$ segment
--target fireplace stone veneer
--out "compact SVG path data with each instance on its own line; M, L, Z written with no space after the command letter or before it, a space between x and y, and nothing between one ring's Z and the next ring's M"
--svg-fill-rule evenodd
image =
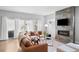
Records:
M57 37L58 35L58 37L57 41L59 38L65 42L75 42L75 23L74 19L75 13L74 15L75 7L68 7L70 8L61 9L63 10L56 11L56 15L55 19L57 20L55 20L56 24L55 22L56 28L56 33L55 31L56 35ZM68 25L63 25L65 26L60 25L62 26L56 25L59 23L57 21L60 19L65 19L66 18L70 19L68 21ZM61 37L62 37L62 38L61 39ZM60 41L60 40L59 39L59 41Z

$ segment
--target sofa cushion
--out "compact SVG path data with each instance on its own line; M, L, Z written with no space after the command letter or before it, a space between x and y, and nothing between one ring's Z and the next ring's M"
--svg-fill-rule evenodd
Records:
M32 46L32 45L31 41L27 38L22 38L22 42L26 48L27 47Z

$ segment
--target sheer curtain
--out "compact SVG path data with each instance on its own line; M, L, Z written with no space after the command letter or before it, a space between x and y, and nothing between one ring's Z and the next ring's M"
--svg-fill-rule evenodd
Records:
M46 21L42 20L37 20L37 31L44 31L44 22Z
M26 19L25 24L27 24L27 29L25 30L29 32L30 31L34 31L34 20L27 20Z
M8 35L7 32L8 34L7 25L7 17L3 16L1 20L2 20L1 32L1 40L5 40L8 39Z
M10 17L4 16L2 16L2 20L1 18L2 22L1 29L1 38L2 40L6 40L9 39L8 36L8 31L14 31L15 29L15 19Z
M18 37L19 33L24 31L25 30L21 28L24 26L24 20L20 19L16 19L15 22L15 38Z
M2 22L1 29L1 38L2 40L6 40L9 39L8 36L8 31L14 31L14 38L17 38L20 31L21 32L25 30L20 28L23 26L24 26L24 20L20 19L21 18L10 17L6 16L2 16L2 17L1 21L2 20L1 24Z
M19 18L7 16L2 16L2 20L1 31L1 39L4 40L2 39L6 40L9 39L8 36L8 31L14 31L14 38L17 38L20 32L26 31L30 32L28 31L37 31L35 30L39 31L43 31L44 25L44 21L40 20L31 20L30 18L30 20ZM37 26L37 29L34 27Z

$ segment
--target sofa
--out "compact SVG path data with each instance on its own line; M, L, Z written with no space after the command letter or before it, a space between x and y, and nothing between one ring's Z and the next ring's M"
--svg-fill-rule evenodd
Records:
M21 45L22 52L48 52L48 44L40 44L28 47L25 47L22 42Z
M47 43L43 43L34 45L31 45L27 47L24 45L29 45L25 43L27 42L25 42L26 40L25 41L21 40L25 37L24 34L20 33L18 40L19 40L19 44L20 46L22 51L27 52L47 52L48 50L48 44ZM32 34L31 32L31 36L34 36L33 32ZM28 43L29 43L29 42L28 41Z

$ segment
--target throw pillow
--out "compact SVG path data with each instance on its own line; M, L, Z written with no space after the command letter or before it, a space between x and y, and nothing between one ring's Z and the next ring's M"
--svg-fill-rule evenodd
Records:
M27 47L32 46L32 45L31 41L26 38L24 38L23 37L22 42L26 48Z

